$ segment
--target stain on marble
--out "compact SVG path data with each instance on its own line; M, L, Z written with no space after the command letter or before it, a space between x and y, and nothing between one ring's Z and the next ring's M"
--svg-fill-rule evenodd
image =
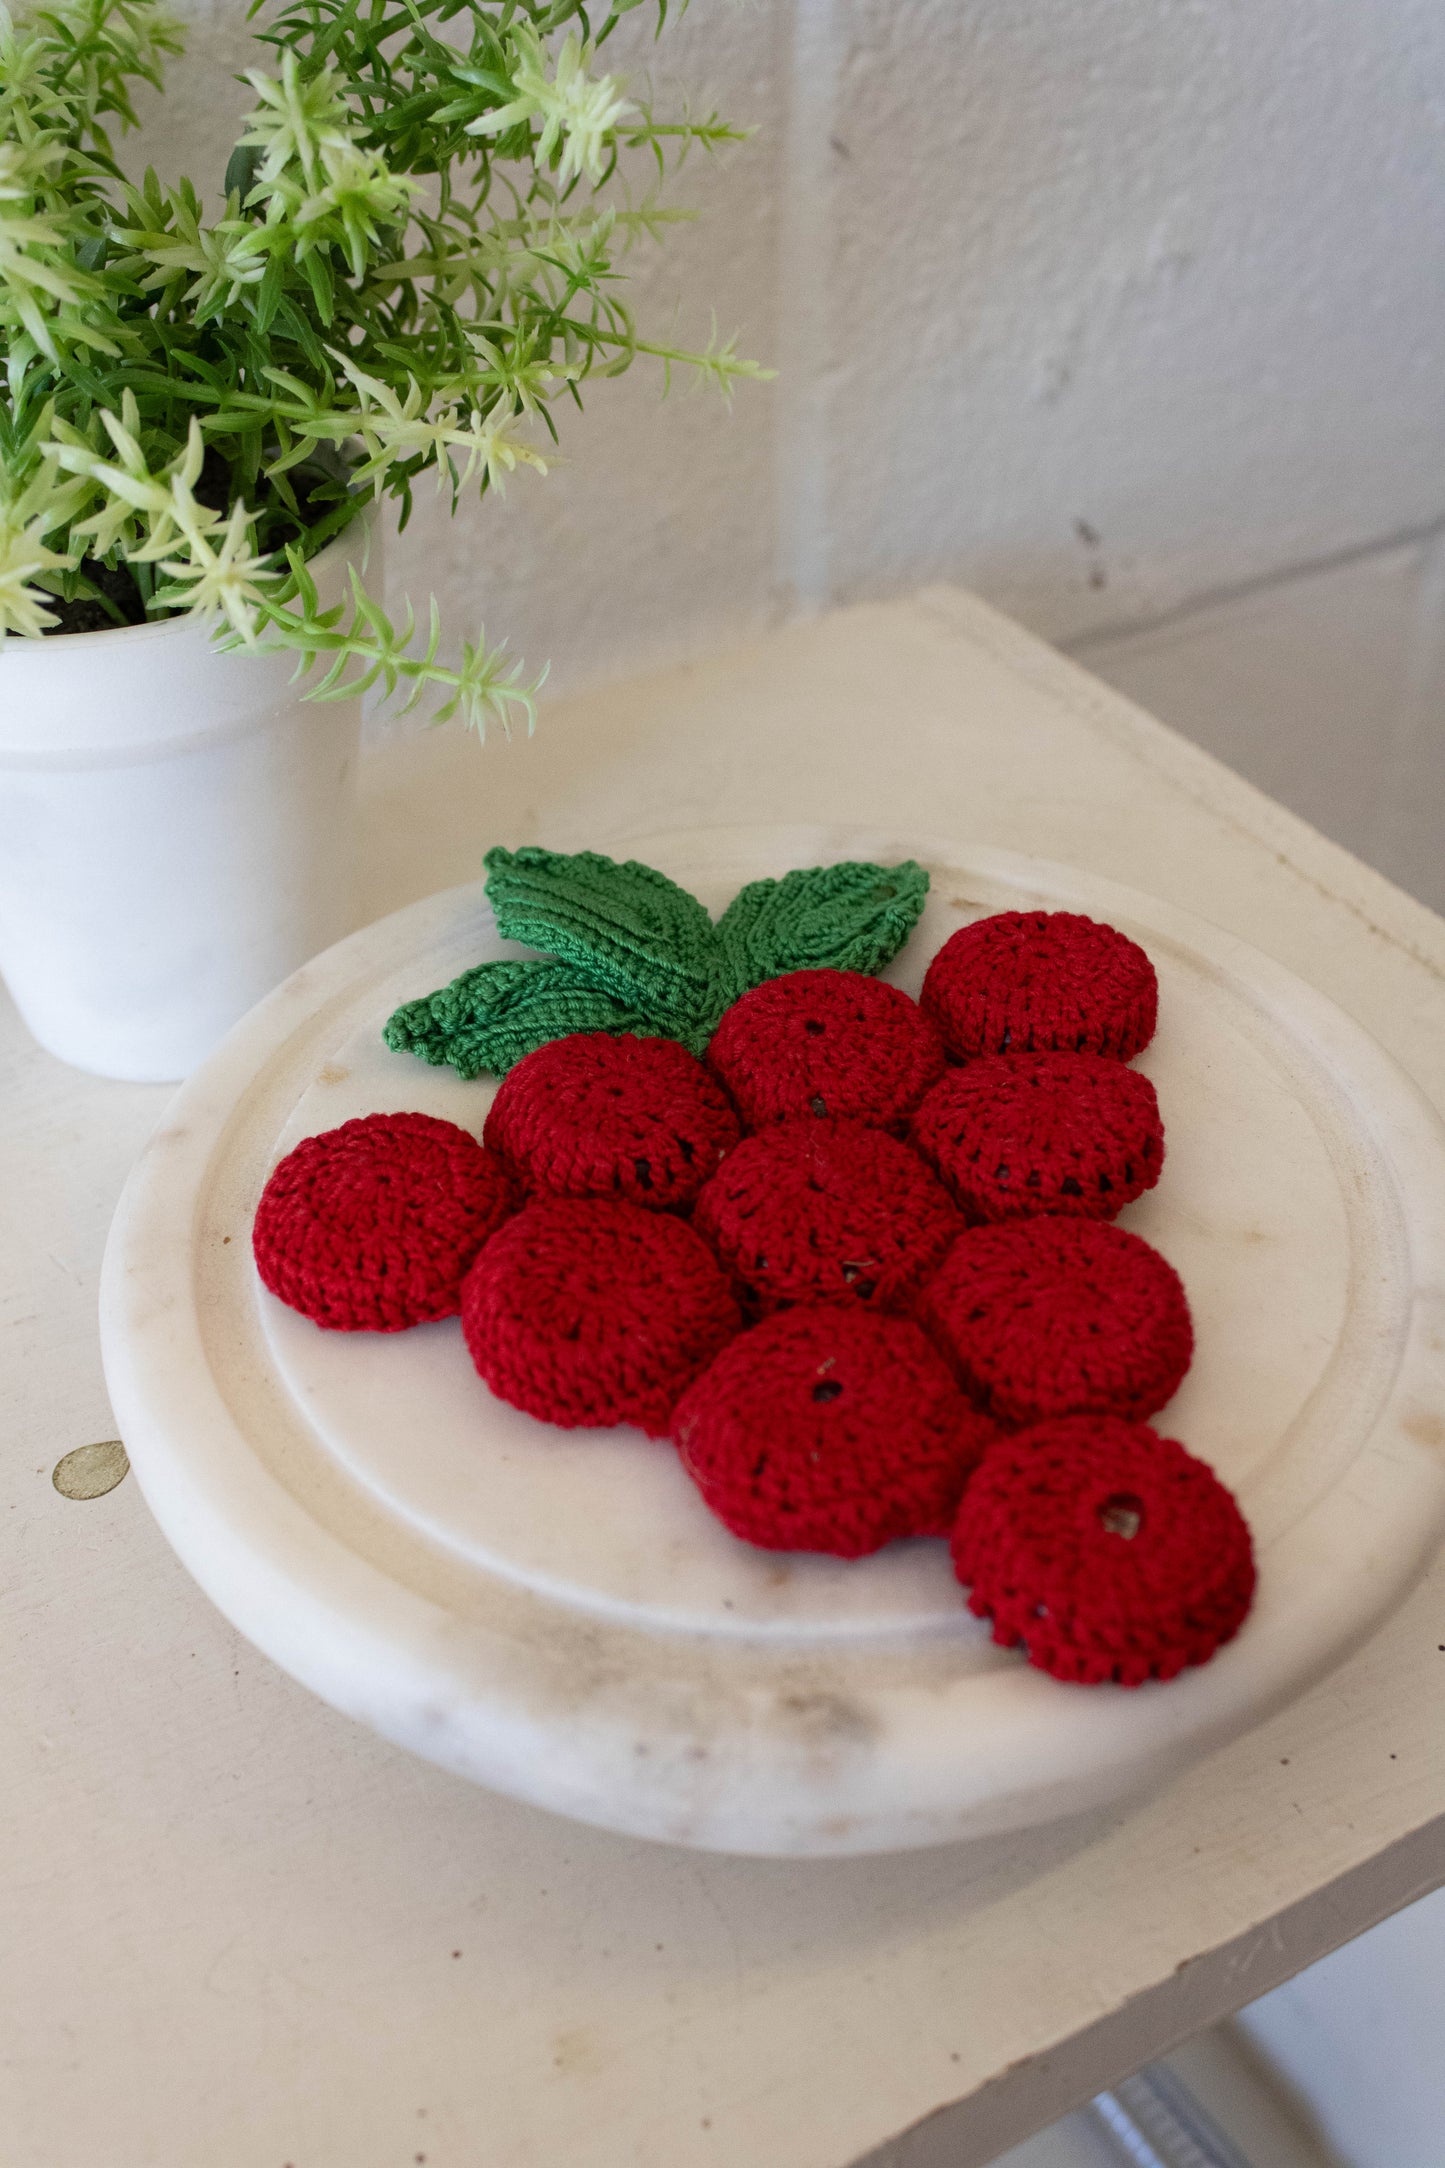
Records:
M1416 1408L1404 1414L1401 1419L1401 1427L1407 1437L1432 1452L1445 1453L1445 1411L1429 1408Z
M593 2027L579 2026L562 2030L554 2038L552 2052L553 2067L561 2074L567 2076L589 2076L603 2069L605 2058Z

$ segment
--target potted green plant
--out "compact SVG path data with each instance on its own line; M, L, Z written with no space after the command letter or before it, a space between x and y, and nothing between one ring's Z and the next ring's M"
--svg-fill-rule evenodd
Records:
M738 139L717 116L663 118L599 61L599 47L636 0L615 0L593 37L581 0L260 0L253 108L211 210L192 181L126 180L111 135L134 124L133 86L157 85L180 34L157 0L30 0L12 15L0 2L0 592L0 965L35 1036L65 1059L108 1075L158 1079L184 1073L255 998L347 926L349 792L365 691L477 726L532 715L535 686L481 631L449 652L434 604L424 628L380 601L378 503L407 516L418 486L498 494L518 467L546 471L557 402L644 356L697 368L724 389L758 369L720 341L694 353L642 336L622 296L619 257L679 214L660 191L689 149ZM628 183L639 159L654 173L649 194Z

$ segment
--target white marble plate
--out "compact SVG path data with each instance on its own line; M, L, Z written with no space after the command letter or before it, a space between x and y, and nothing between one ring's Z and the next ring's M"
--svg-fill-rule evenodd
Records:
M270 1167L299 1137L367 1111L415 1107L480 1128L491 1090L386 1050L379 1029L396 1003L502 952L479 885L428 899L327 952L261 1005L182 1091L132 1176L112 1230L101 1305L107 1379L135 1469L161 1526L200 1584L241 1631L323 1697L402 1744L478 1781L606 1826L709 1848L798 1855L906 1848L1023 1826L1143 1789L1297 1693L1348 1652L1411 1584L1445 1524L1445 1136L1432 1110L1378 1047L1325 999L1232 937L1133 891L1013 855L844 831L705 831L631 846L720 908L746 879L843 857L922 857L934 875L925 919L891 975L913 991L939 942L966 919L1022 904L1086 909L1141 939L1161 976L1161 1027L1140 1064L1157 1084L1169 1145L1160 1186L1123 1215L1182 1271L1197 1321L1196 1364L1159 1424L1215 1466L1242 1499L1260 1554L1259 1599L1241 1635L1206 1668L1136 1691L1063 1687L996 1647L966 1611L941 1544L903 1544L861 1564L766 1554L736 1542L705 1511L668 1446L628 1429L568 1434L537 1425L492 1399L471 1370L456 1322L378 1338L324 1334L264 1294L249 1258L249 1219Z

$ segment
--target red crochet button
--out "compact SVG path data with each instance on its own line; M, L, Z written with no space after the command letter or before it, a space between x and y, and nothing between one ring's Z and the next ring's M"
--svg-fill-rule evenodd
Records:
M944 1076L923 1101L910 1126L910 1140L936 1170L970 1221L997 1221L1046 1214L1109 1219L1158 1180L1164 1157L1164 1137L1154 1088L1146 1077L1118 1062L1090 1054L1053 1052L980 1058Z
M900 1537L947 1533L967 1475L993 1434L991 1426L964 1402L942 1361L913 1322L846 1306L796 1308L772 1317L728 1347L680 1401L672 1429L682 1460L708 1505L736 1537L765 1548L861 1557Z
M879 1130L850 1122L812 1120L776 1124L739 1145L700 1194L694 1222L732 1274L745 1307L760 1314L798 1303L854 1300L888 1310L903 1307L960 1230L958 1218L942 1187L908 1148Z
M916 1315L950 1359L963 1387L1005 1425L1026 1425L1085 1410L1139 1420L1157 1411L1173 1396L1189 1367L1194 1342L1183 1284L1167 1261L1135 1234L1094 1221L1041 1219L970 1230L959 1239L919 1298Z
M953 1538L953 1563L975 1613L992 1619L994 1640L1008 1647L1022 1643L1031 1663L1065 1681L1133 1686L1205 1662L1236 1633L1250 1607L1256 1578L1249 1532L1235 1500L1207 1466L1149 1428L1104 1416L1073 1416L1023 1432L991 1446L965 1492Z
M941 947L926 973L920 1005L935 1024L949 1054L962 1061L979 1054L1069 1049L1130 1060L1150 1042L1157 1019L1157 980L1144 949L1114 929L1075 913L1005 912L961 928Z
M655 1437L666 1433L677 1397L740 1328L738 1309L715 1259L683 1221L621 1202L543 1197L529 1203L485 1250L462 1288L462 1327L474 1364L493 1393L538 1419L568 1428L634 1423Z
M880 980L847 970L797 971L765 982L740 998L723 1016L709 1048L709 1061L723 1079L748 1128L756 1130L783 1119L811 1116L855 1119L887 1129L900 1128L944 1067L943 1049L934 1029L906 993Z
M266 1184L253 1224L253 1253L263 1283L278 1298L329 1330L393 1331L457 1314L462 1280L478 1252L514 1207L511 1186L503 1167L472 1136L452 1123L417 1113L372 1114L303 1141L279 1163Z
M542 1045L514 1066L501 1083L486 1120L484 1139L509 1165L527 1190L572 1196L620 1197L653 1210L687 1207L740 1135L738 1121L722 1089L699 1061L675 1040L581 1032Z

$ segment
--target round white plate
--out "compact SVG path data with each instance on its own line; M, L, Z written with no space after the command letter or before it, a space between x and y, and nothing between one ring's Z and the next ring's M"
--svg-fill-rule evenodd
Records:
M759 1552L732 1539L703 1508L670 1448L629 1429L564 1434L494 1402L471 1369L456 1321L378 1337L322 1333L262 1291L249 1256L250 1217L271 1166L301 1137L367 1111L419 1108L480 1130L492 1089L387 1050L380 1029L393 1007L492 954L523 953L498 942L480 885L446 892L367 929L306 967L248 1017L183 1089L131 1178L112 1229L101 1298L105 1364L120 1428L151 1508L185 1564L239 1630L321 1696L405 1746L477 1781L605 1826L703 1847L777 1854L844 1853L927 1845L1034 1823L1145 1788L1298 1692L1344 1655L1401 1596L1432 1550L1445 1520L1445 1137L1431 1108L1375 1044L1328 1001L1232 937L1145 896L1060 867L991 852L837 830L702 831L631 846L720 909L744 881L845 857L923 859L934 875L926 916L890 975L915 992L931 954L958 924L1006 907L1068 907L1111 921L1145 944L1161 977L1160 1030L1139 1064L1157 1084L1168 1153L1160 1186L1123 1216L1182 1272L1197 1322L1196 1364L1159 1424L1215 1467L1240 1497L1258 1547L1260 1591L1246 1628L1209 1666L1137 1691L1061 1686L995 1646L967 1611L941 1543L905 1543L860 1564Z

